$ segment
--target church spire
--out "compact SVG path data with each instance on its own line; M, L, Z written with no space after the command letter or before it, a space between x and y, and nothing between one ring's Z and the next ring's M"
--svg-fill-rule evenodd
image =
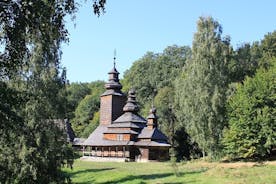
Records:
M113 68L116 68L116 50L115 48L114 53L113 64Z
M108 71L109 77L109 78L105 85L105 87L106 91L101 95L100 114L100 124L103 125L109 125L120 116L123 114L123 107L125 103L126 99L126 98L125 94L121 91L122 87L122 86L119 81L119 73L116 68L116 53L114 53L113 67L109 73Z

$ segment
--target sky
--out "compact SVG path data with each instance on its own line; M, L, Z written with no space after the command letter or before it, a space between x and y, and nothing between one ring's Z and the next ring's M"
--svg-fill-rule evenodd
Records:
M200 16L211 16L221 24L223 29L223 35L229 35L231 38L231 44L235 48L244 43L250 43L261 40L266 33L276 31L276 1L274 0L213 0L111 0L107 0L106 8L106 12L99 17L95 16L92 9L92 0L81 0L79 9L73 22L68 16L66 20L66 26L69 32L69 43L62 45L62 66L67 68L67 77L70 82L90 82L98 80L108 80L107 74L113 66L114 51L116 48L116 66L121 79L125 71L131 67L132 63L143 57L149 51L156 53L161 53L167 46L176 45L183 46L185 45L192 46L193 36L196 31L196 23Z

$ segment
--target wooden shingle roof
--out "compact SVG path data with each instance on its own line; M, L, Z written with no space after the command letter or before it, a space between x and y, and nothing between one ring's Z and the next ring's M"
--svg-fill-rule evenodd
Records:
M108 127L107 126L109 125L99 125L90 135L84 142L83 145L96 146L119 146L134 145L134 142L132 141L115 141L107 140L103 139L103 133L107 131Z
M131 112L126 112L114 121L114 124L118 123L127 122L132 123L130 122L135 123L143 123L145 126L147 121L144 118L137 114L135 114Z
M145 139L160 140L166 141L167 139L167 137L158 129L157 128L151 129L144 128L138 136L139 139Z

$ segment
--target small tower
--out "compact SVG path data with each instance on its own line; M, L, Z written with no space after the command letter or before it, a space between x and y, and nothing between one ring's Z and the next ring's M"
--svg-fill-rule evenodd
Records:
M147 118L147 127L148 129L152 129L157 128L158 124L157 126L157 121L158 117L156 115L156 109L153 105L149 112L149 116Z
M139 108L136 101L135 91L136 90L132 89L128 92L128 97L127 102L123 108L123 111L126 112L131 112L135 114L137 114L137 113L139 110Z
M112 69L108 74L109 74L109 79L107 83L105 85L106 91L101 95L100 112L100 124L107 125L111 124L111 123L121 115L123 114L123 107L125 103L126 99L126 98L125 94L121 92L122 86L119 81L119 73L116 68L116 64L115 62L116 58L114 56L114 65Z

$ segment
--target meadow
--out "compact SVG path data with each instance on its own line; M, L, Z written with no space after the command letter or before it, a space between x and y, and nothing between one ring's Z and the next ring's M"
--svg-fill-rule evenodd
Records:
M149 183L156 184L180 184L184 183L195 184L241 184L245 183L256 184L276 184L276 162L265 162L261 163L247 162L225 163L212 162L212 163L201 161L196 161L173 164L170 162L163 162L137 163L131 162L127 163L105 162L94 162L82 161L78 159L74 162L73 169L67 168L63 169L66 174L70 175L73 183L82 184L111 184L116 183L121 184L145 184Z

